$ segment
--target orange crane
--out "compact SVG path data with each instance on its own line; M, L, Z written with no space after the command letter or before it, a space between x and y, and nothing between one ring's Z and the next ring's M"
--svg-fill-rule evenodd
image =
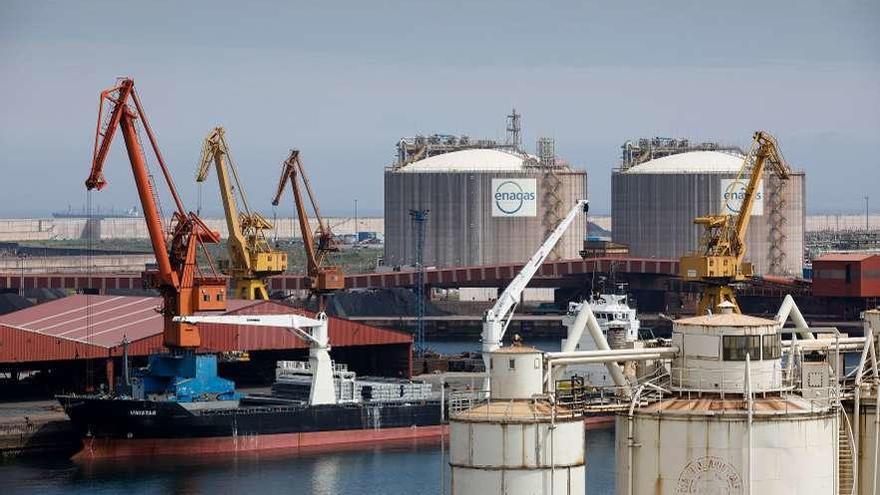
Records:
M321 216L318 205L303 167L299 150L291 150L289 157L285 160L272 204L278 206L284 189L289 179L293 193L307 260L307 274L310 290L319 296L323 294L344 288L345 277L343 271L339 267L324 264L329 254L339 250L332 232L329 226ZM300 190L298 177L301 177L318 224L317 230L314 236L310 227L306 211L305 201Z
M159 291L163 299L161 311L164 319L163 344L173 351L193 351L202 344L196 325L172 321L174 317L191 315L198 311L221 311L226 309L227 282L211 267L211 276L202 275L197 264L197 254L200 248L210 263L210 258L204 244L220 242L220 233L209 229L195 213L186 211L173 183L169 170L159 150L156 139L146 117L131 78L121 78L116 85L100 93L98 118L91 171L85 183L88 190L103 189L107 183L104 174L104 163L117 129L122 132L158 269L146 273L147 281ZM167 234L164 228L157 196L135 122L140 119L176 207Z
M788 180L790 169L780 152L775 138L767 132L758 131L754 133L752 146L742 165L735 183L745 183L742 203L737 214L703 216L694 219L694 223L703 226L704 230L699 252L683 256L680 261L680 274L683 280L704 282L705 286L699 302L698 314L705 314L724 301L732 302L736 312L740 312L731 283L744 281L754 275L752 264L744 261L746 250L746 234L751 217L752 208L757 197L758 187L763 179L765 169L768 165L780 180Z

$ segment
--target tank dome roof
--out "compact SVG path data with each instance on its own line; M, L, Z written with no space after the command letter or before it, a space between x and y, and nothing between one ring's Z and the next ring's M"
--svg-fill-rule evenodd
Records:
M624 173L629 174L679 174L702 173L737 173L743 165L744 156L738 154L716 151L689 151L691 152L680 153L650 160L627 169Z
M467 171L520 171L535 158L529 155L501 149L465 149L436 155L411 163L400 168L396 172L444 172Z

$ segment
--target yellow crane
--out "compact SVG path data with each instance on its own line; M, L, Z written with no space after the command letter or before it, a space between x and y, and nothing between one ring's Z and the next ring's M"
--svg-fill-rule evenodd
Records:
M699 281L705 284L699 303L698 314L705 314L725 300L735 305L735 312L740 312L731 283L744 281L753 276L754 272L752 264L744 261L747 247L745 238L755 200L767 166L783 181L789 178L790 169L780 153L775 138L767 132L758 131L754 133L752 145L745 159L734 184L745 184L739 211L733 214L702 216L694 219L694 223L705 227L698 252L683 256L680 261L680 275L684 281Z
M232 278L235 297L243 299L264 300L269 298L265 280L268 276L283 273L287 268L287 252L272 249L267 241L265 232L272 229L273 225L261 215L250 210L245 193L240 183L236 166L233 161L225 137L225 130L221 127L215 127L208 134L204 141L196 180L203 183L208 177L212 161L217 169L220 194L223 203L229 236L227 242L229 260L221 260L220 267L223 272ZM244 211L240 214L235 198L236 190Z

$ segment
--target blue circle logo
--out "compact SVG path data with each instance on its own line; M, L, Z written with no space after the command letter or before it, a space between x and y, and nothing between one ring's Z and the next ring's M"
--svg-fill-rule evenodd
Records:
M508 215L513 215L520 211L526 201L533 201L535 198L535 192L524 192L521 186L515 181L508 180L499 184L495 191L494 196L495 205L500 211Z

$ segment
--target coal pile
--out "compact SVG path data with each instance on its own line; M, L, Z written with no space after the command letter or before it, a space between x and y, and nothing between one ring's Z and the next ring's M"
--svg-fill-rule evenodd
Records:
M328 299L326 312L330 315L340 317L363 316L418 316L418 298L413 291L402 288L391 288L360 291L352 291L334 294ZM429 301L425 301L425 316L441 316L449 313L438 308Z
M0 294L0 314L6 314L33 306L33 303L27 299L17 294L11 293Z

